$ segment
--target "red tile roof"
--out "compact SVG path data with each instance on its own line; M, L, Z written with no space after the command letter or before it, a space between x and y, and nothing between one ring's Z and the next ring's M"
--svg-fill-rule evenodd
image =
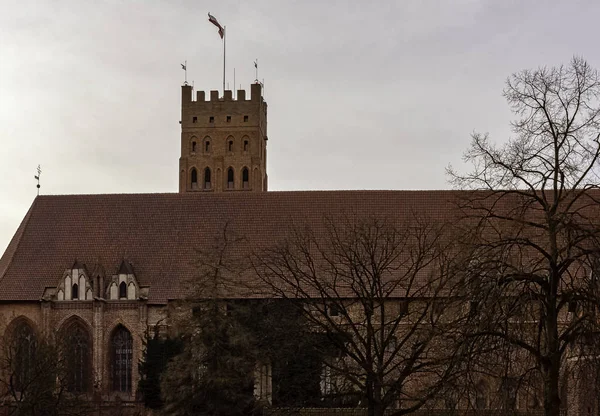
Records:
M457 191L307 191L303 192L272 192L260 193L238 192L225 193L75 195L53 196L40 196L35 200L0 261L0 300L23 301L39 300L47 287L55 287L63 272L76 261L86 264L90 271L102 266L108 275L116 274L124 259L130 262L141 286L149 286L149 303L160 303L185 296L184 281L195 275L197 250L208 250L227 222L232 231L245 238L253 248L266 246L284 238L292 225L311 224L322 224L325 218L333 219L351 215L362 216L372 215L393 220L408 218L415 212L440 221L451 217L452 200L457 196Z

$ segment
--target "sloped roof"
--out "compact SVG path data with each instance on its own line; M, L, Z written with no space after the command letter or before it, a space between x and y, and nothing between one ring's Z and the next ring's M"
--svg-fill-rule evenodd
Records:
M393 219L409 218L415 212L441 221L449 218L453 199L457 196L456 191L308 191L252 193L248 192L169 194L130 194L39 196L35 200L0 261L0 300L29 301L40 300L46 287L55 286L65 269L70 267L75 259L93 270L103 267L107 275L115 274L125 264L133 268L141 286L149 286L149 303L160 303L185 296L184 280L194 276L198 251L208 249L227 224L237 235L245 237L252 248L262 247L285 238L292 225L309 224L322 224L324 218L337 219L345 215L362 216L373 215Z

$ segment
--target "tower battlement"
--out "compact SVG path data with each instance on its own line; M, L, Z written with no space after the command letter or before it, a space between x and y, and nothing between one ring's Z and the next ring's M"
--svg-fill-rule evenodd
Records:
M231 90L225 90L221 97L217 90L210 91L208 97L205 91L197 91L194 98L192 85L182 85L181 118L181 150L179 176L180 192L267 191L266 159L267 155L267 104L262 96L262 84L256 83L251 85L249 98L244 90L238 90L236 100Z

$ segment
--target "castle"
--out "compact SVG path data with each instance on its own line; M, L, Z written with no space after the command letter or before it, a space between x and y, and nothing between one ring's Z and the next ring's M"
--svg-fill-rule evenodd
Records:
M223 96L212 90L207 100L204 92L198 91L194 98L192 86L181 86L181 127L178 193L160 194L39 196L34 201L0 260L0 332L5 338L27 343L44 336L59 334L69 340L68 353L75 366L70 390L92 394L104 403L140 403L135 391L139 380L137 365L143 354L142 337L149 330L166 331L173 303L187 295L184 282L196 276L193 261L197 251L210 247L213 238L226 225L245 238L245 244L260 248L285 237L290 224L300 222L317 225L323 217L339 218L345 214L357 216L378 215L389 218L404 218L416 210L440 221L451 220L447 207L453 191L360 191L268 192L267 159L267 104L261 94L261 84L251 84L250 97L241 89L233 99L232 91L225 91ZM256 391L265 398L269 397L270 379L261 377L256 382Z

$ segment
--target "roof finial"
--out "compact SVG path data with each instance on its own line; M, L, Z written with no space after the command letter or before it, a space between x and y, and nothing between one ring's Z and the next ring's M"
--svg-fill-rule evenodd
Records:
M39 197L40 184L41 168L41 167L38 163L37 171L37 175L34 176L34 177L37 181L37 194Z

